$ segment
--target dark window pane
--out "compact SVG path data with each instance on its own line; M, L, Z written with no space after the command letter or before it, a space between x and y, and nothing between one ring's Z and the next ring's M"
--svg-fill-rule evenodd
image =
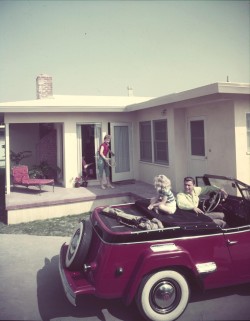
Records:
M198 120L200 121L192 121L190 122L191 138L191 154L195 156L205 156L205 151L204 132L204 121L202 120Z
M140 125L140 160L150 162L152 162L152 150L151 131L151 122L149 121L145 121L147 122L141 122Z
M154 136L154 158L155 163L164 164L168 164L169 162L168 147L167 125L167 120L157 120L153 122Z

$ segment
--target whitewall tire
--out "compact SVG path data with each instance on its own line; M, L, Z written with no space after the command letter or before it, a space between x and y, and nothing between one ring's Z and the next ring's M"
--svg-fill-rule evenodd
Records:
M92 234L92 226L90 221L88 220L84 220L80 222L78 226L74 232L69 244L66 255L65 264L66 267L71 270L77 270L82 268L86 257L87 256L91 240Z
M143 316L150 320L155 321L172 321L177 319L184 311L188 303L190 293L188 284L186 280L183 275L175 271L169 270L164 270L150 275L144 278L139 288L136 300L138 308Z

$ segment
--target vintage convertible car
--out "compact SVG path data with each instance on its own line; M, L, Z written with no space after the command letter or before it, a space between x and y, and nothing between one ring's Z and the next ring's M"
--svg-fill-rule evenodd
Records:
M85 294L91 294L101 298L122 298L125 304L129 304L135 299L139 310L146 320L165 321L176 320L183 312L188 304L191 290L194 286L203 290L250 282L250 186L235 179L212 175L205 175L197 180L200 185L214 185L224 189L228 194L227 198L223 200L220 192L213 193L206 199L202 200L200 206L206 211L224 211L227 227L223 229L219 227L208 217L204 215L198 215L193 212L178 210L173 216L159 213L146 209L149 203L147 199L139 200L131 204L125 204L108 207L98 207L93 211L88 219L81 221L69 244L63 244L61 248L59 268L63 286L67 297L72 304L76 305L78 297Z

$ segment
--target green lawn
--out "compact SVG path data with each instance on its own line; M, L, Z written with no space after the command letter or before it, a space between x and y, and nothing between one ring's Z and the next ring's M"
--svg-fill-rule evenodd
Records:
M0 234L24 234L46 236L72 236L73 232L77 226L79 221L83 219L86 216L90 213L84 213L80 215L76 215L58 218L49 219L45 220L38 220L33 222L25 223L10 225L6 225L4 222L5 217L3 213L4 212L5 204L5 168L0 168Z
M72 236L73 232L77 226L80 220L89 215L91 213L84 213L80 215L74 215L65 217L42 220L32 222L24 223L19 224L7 225L1 222L0 223L0 234L27 234L31 235L50 236Z

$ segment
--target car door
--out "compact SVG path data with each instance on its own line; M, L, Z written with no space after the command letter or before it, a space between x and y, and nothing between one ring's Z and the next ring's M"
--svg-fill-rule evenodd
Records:
M229 229L224 231L224 235L225 239L232 261L234 272L235 282L246 282L250 281L250 225L245 226Z

